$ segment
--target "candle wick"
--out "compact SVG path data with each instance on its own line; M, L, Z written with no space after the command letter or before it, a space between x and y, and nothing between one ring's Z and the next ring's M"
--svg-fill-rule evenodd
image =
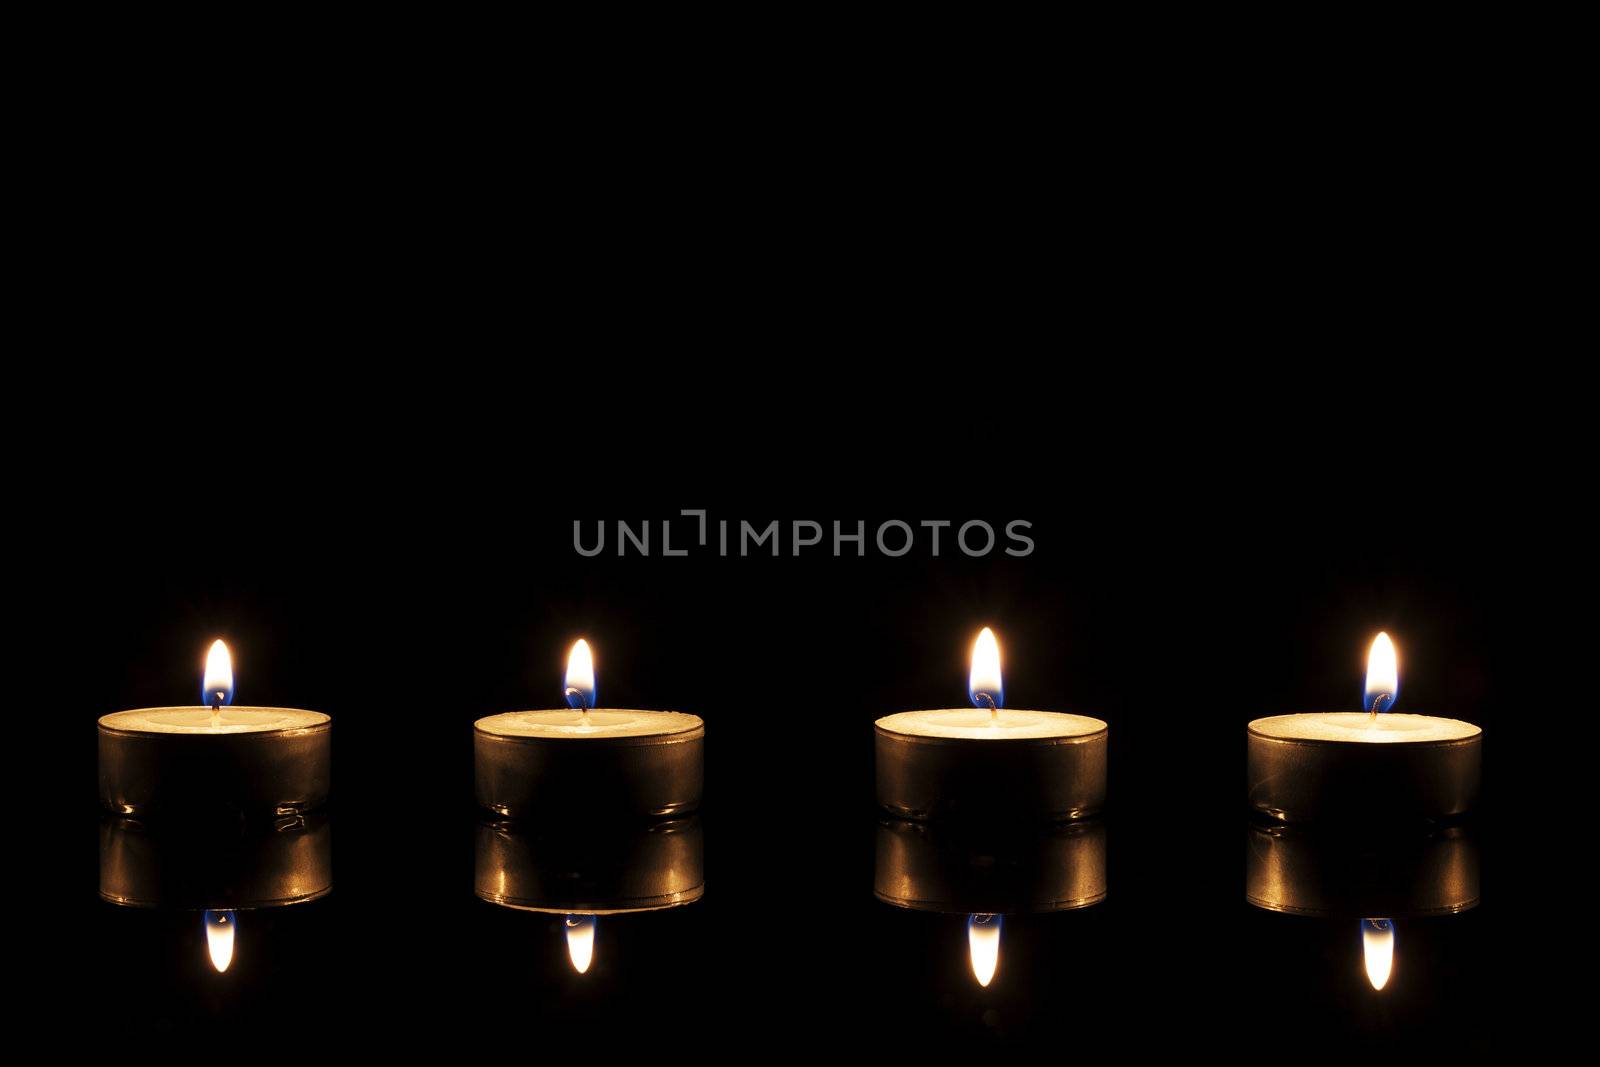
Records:
M1392 700L1392 695L1387 693L1380 693L1373 700L1369 709L1369 723L1374 722L1381 707L1385 709Z
M990 724L996 723L998 719L998 707L993 697L986 692L980 692L975 695L975 700L981 706L987 707L991 714Z

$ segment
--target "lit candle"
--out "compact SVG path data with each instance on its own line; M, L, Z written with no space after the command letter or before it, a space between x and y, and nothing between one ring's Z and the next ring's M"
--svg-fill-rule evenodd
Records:
M202 685L203 705L139 709L105 715L98 720L99 792L103 805L115 813L143 815L156 813L191 814L224 808L246 813L293 813L314 810L326 801L330 789L331 719L327 714L299 709L233 706L233 678L228 647L218 639L209 650Z
M596 686L592 655L586 641L579 640L570 651L564 693L568 708L503 713L478 719L474 731L475 793L479 806L515 818L617 812L642 815L665 815L692 811L699 806L703 782L704 722L697 716L675 712L596 708Z
M890 715L876 721L876 776L878 804L891 812L911 818L988 816L1057 819L1084 817L1101 809L1105 800L1108 727L1104 721L1082 715L1005 708L998 645L991 630L984 628L974 645L968 686L973 708L914 711Z
M1388 635L1380 632L1370 650L1362 711L1282 715L1253 720L1247 727L1248 803L1258 812L1283 820L1438 818L1462 815L1475 803L1480 781L1482 729L1457 719L1391 712L1399 693L1398 657Z

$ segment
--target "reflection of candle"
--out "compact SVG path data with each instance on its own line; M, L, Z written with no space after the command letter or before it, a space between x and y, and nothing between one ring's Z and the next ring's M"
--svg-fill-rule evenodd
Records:
M208 946L208 953L214 968L219 974L227 971L234 957L237 920L235 912L228 910L213 911L208 909L204 914L204 923Z
M1298 915L1350 919L1378 916L1405 918L1454 914L1476 907L1480 899L1480 863L1478 846L1467 824L1454 824L1419 832L1413 824L1404 824L1390 832L1383 826L1364 826L1351 833L1331 833L1319 826L1269 824L1247 819L1245 889L1248 903L1266 910Z
M474 891L479 898L506 908L562 915L570 962L579 975L592 967L599 916L649 912L689 904L700 899L704 891L703 839L698 815L675 819L608 823L589 820L530 824L507 820L487 821L478 826Z
M956 913L1028 914L1074 910L1097 904L1107 897L1105 825L1098 819L1077 820L1044 826L1018 826L1004 820L975 824L958 821L921 821L886 819L878 824L875 850L874 895L882 902L910 910Z
M990 630L985 627L974 646L969 691L974 708L904 712L879 719L876 724L877 796L884 809L908 817L995 815L1007 817L1072 818L1091 814L1104 806L1108 725L1099 719L1072 714L1004 708L998 647Z
M575 914L566 916L564 923L570 960L577 973L585 974L590 967L593 957L597 917L592 914Z
M331 719L326 714L298 709L232 706L233 682L227 647L217 640L208 655L202 691L205 705L141 709L108 714L99 719L99 792L104 806L117 813L142 815L165 810L190 812L224 807L246 812L287 813L314 809L327 800L330 781Z
M610 824L587 819L537 824L500 820L483 822L477 829L473 890L480 899L508 908L554 914L630 914L690 904L704 894L704 844L698 815L684 818L639 823L632 821Z
M580 640L571 650L564 692L569 708L505 713L476 720L474 735L476 797L480 806L504 815L519 817L599 810L661 815L692 811L698 806L702 792L704 724L698 716L673 712L594 708L596 686L588 642Z
M995 914L974 913L968 917L969 958L974 976L981 986L988 987L993 979L998 965L1000 938L1003 923L1002 916Z
M1361 927L1366 973L1374 991L1383 991L1389 980L1392 972L1395 944L1394 925L1389 919L1362 919Z
M1067 911L1093 906L1106 898L1105 826L1095 819L1065 821L1046 826L1021 826L1002 820L984 822L884 819L878 824L873 891L878 900L906 910L966 914L972 975L985 987L993 979L997 962L1003 915Z
M1393 646L1386 634L1379 634L1372 647L1362 712L1281 715L1251 721L1246 731L1249 802L1256 810L1281 819L1338 819L1344 817L1443 817L1464 814L1476 799L1480 778L1482 730L1477 726L1455 719L1389 712L1398 695L1398 668Z

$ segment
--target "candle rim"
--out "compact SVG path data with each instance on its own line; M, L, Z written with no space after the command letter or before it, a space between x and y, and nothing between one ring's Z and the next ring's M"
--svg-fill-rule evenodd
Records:
M1482 739L1485 730L1479 725L1455 718L1416 712L1379 712L1380 718L1428 719L1468 727L1472 732L1460 737L1407 739L1395 738L1379 742L1352 738L1317 738L1283 737L1257 728L1260 723L1303 716L1348 715L1354 717L1367 718L1369 713L1350 711L1325 711L1321 712L1297 712L1258 717L1247 724L1247 736L1255 737L1272 743L1310 745L1360 745L1390 747L1454 746L1477 743Z
M973 737L907 733L884 724L901 716L943 712L974 713L975 709L967 707L914 709L881 717L873 724L877 733L914 743L937 744L961 744L965 743L1031 745L1081 744L1108 737L1110 723L1097 717L1071 712L1059 712L1020 708L1001 708L1002 714L1027 714L1059 718L1071 718L1099 725L1084 733L1063 735L1027 736L1008 735L997 731L992 735Z
M680 721L675 728L644 733L624 734L608 734L600 732L585 735L556 733L542 734L514 734L497 731L486 725L497 719L529 714L558 713L580 716L581 710L563 707L523 709L497 713L478 718L474 723L474 734L489 740L511 743L573 742L625 744L657 744L691 740L704 735L704 721L700 716L683 712L655 709L597 708L587 709L590 715L606 713L637 714L672 717Z
M105 733L138 737L203 737L216 738L245 735L260 736L264 735L309 733L331 729L332 717L327 713L301 708L242 705L225 706L225 712L265 712L315 716L318 720L300 724L259 729L237 729L225 731L193 732L187 730L161 731L120 726L113 721L129 716L166 712L212 712L212 707L201 705L176 705L130 709L109 713L98 717L98 728Z

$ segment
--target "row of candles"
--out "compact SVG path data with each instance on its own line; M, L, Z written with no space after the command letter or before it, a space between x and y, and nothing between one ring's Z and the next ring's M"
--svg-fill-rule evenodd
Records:
M915 819L979 816L1053 820L1089 817L1105 806L1109 726L1086 715L1006 708L997 639L984 627L974 643L969 678L970 707L891 714L876 721L876 786L879 803L889 812ZM1398 658L1389 635L1380 632L1371 645L1362 711L1280 715L1253 720L1247 727L1248 798L1252 809L1285 821L1326 819L1370 811L1386 817L1453 817L1467 812L1475 798L1480 774L1482 730L1458 719L1393 712L1399 691ZM247 812L289 813L317 809L330 790L331 717L311 710L234 706L230 651L218 639L207 654L201 706L142 709L108 714L99 720L99 781L102 803L115 813L150 814L224 806ZM518 819L593 804L634 815L664 816L694 811L701 799L705 725L699 716L677 712L598 708L592 652L581 639L570 650L564 689L565 708L510 712L481 718L474 724L476 797L483 808Z
M705 724L698 716L675 712L598 708L592 650L580 639L569 652L563 708L505 713L479 719L474 728L475 793L479 806L505 819L480 835L480 858L492 856L487 879L480 869L478 896L506 907L564 913L573 965L584 972L592 958L597 913L673 907L701 897L698 832L679 824L700 806ZM876 722L876 788L879 805L908 829L881 832L878 899L911 909L942 910L965 890L950 891L943 870L950 833L938 827L1041 827L1043 900L1022 891L1019 908L1067 911L1105 899L1104 834L1093 830L1107 795L1108 724L1084 715L1005 708L998 641L986 627L973 644L968 691L971 707L898 713ZM1273 823L1374 824L1413 818L1450 820L1471 810L1479 782L1482 730L1461 720L1393 712L1399 689L1398 659L1392 641L1381 632L1371 646L1361 711L1262 717L1247 727L1248 798L1251 809ZM100 795L114 814L167 821L216 810L300 820L325 804L330 790L331 717L315 711L235 706L230 653L219 639L207 654L200 706L145 709L105 715L99 722ZM663 819L636 860L669 846L675 859L663 869L693 874L624 901L553 896L518 850L516 821L579 810ZM996 972L1003 907L968 914L969 949L974 976L986 986ZM231 960L236 910L206 910L207 939L219 971ZM300 903L328 892L302 851L293 886L266 903ZM1369 961L1393 952L1393 925L1388 917L1362 917ZM112 872L138 869L124 839ZM1016 898L1017 887L978 887L977 897ZM1267 895L1250 901L1273 910L1296 911ZM954 834L963 856L974 846L964 830ZM104 887L101 895L120 904L138 902Z

